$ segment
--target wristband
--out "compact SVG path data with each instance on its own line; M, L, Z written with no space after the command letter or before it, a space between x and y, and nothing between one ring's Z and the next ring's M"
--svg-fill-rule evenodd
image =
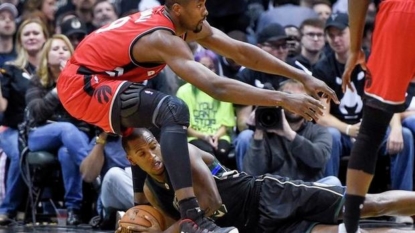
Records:
M350 131L351 125L348 125L346 129L346 135L349 135Z
M97 136L95 139L97 145L98 144L105 145L106 144L106 140L101 138L102 137Z

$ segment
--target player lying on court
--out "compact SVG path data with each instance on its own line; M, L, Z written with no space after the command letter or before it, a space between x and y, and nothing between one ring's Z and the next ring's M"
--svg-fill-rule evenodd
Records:
M324 106L319 100L319 94L339 103L334 91L323 82L289 65L255 46L232 39L219 30L212 27L205 21L208 14L205 4L206 0L166 0L164 5L126 16L98 29L83 39L62 71L57 82L57 90L61 103L72 116L99 127L105 131L121 135L128 134L131 128L140 127L156 127L160 129L160 139L164 156L164 164L169 173L172 186L179 201L181 217L184 221L181 227L182 233L197 233L205 230L210 233L238 233L234 228L221 229L204 217L203 213L199 212L199 207L192 188L192 179L189 164L187 141L187 128L189 124L189 114L187 106L181 99L153 90L149 90L140 83L156 76L167 65L182 79L218 100L246 105L279 106L299 114L308 120L317 120L323 113ZM312 96L291 94L261 89L227 78L222 78L198 62L194 61L194 57L186 42L195 41L204 47L233 60L237 63L251 69L295 79L303 83L307 91ZM134 180L144 180L143 172L136 168L132 168Z
M315 183L289 180L289 179L273 175L252 176L235 171L231 171L221 165L214 156L199 149L189 144L190 159L193 176L193 187L202 209L206 211L207 215L214 219L218 226L236 226L240 232L260 232L285 233L302 232L323 233L338 232L337 220L341 218L341 210L344 199L345 187L339 186L331 186ZM167 172L164 168L159 144L153 135L146 129L140 128L134 130L130 136L123 139L123 146L131 163L140 166L148 175L144 188L145 195L150 203L162 212L169 228L163 232L179 232L179 214ZM378 194L368 194L362 212L362 217L405 215L410 216L415 214L415 193L406 191L389 191ZM143 227L129 228L133 232L161 232L158 223L150 220L153 225L148 228ZM381 229L377 228L367 232L388 232L388 229ZM124 228L122 232L130 232ZM398 231L402 232L415 232L415 231Z

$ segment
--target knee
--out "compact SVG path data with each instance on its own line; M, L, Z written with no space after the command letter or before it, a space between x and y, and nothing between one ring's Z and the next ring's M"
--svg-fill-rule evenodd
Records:
M336 143L336 145L341 143L341 132L337 129L333 127L328 127L327 129L331 135L332 137L333 143L333 147Z
M75 131L76 130L78 130L76 126L71 123L67 122L57 122L53 124L57 124L58 127L55 128L59 129L61 132L66 133L71 133Z
M248 144L251 139L254 132L251 130L248 129L243 131L237 136L236 142L236 146L240 145L244 145Z
M65 147L63 146L59 148L58 153L58 159L61 164L66 164L71 160L68 149Z
M115 183L119 182L120 178L121 176L122 178L122 173L124 173L124 170L118 167L114 167L110 169L109 169L105 175L103 180L102 183L102 190L107 190L105 191L111 190Z
M166 100L162 103L162 107L160 108L160 112L157 117L157 123L161 126L176 125L180 125L188 127L189 125L189 120L190 118L189 111L188 107L184 101L176 97L170 96L168 96Z

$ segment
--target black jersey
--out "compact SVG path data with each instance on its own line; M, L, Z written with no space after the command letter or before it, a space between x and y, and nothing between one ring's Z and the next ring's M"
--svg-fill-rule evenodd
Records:
M256 222L260 188L259 182L256 182L255 178L244 173L240 173L236 171L227 171L218 173L214 176L224 207L217 212L214 217L216 224L222 227L230 226L234 226L238 228L240 232L249 232L249 228ZM164 212L175 219L180 219L180 214L175 203L174 191L170 183L161 183L148 176L146 180L146 184L153 193L157 194L155 198ZM227 209L227 213L224 213L223 209Z

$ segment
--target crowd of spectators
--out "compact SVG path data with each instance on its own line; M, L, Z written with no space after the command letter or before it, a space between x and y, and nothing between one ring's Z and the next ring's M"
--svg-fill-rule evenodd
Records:
M338 184L340 161L349 154L359 130L363 102L365 75L361 68L357 67L351 80L355 91L341 89L341 78L348 55L350 37L348 27L347 0L207 0L208 22L236 40L248 42L285 62L326 82L337 94L341 104L328 103L324 117L317 122L307 122L302 117L280 109L272 109L271 119L257 119L260 106L242 106L216 100L189 83L185 83L167 67L156 77L141 84L168 94L175 94L186 102L191 113L188 142L216 156L220 162L231 168L257 175L269 173L307 181L318 181L329 184ZM0 137L0 225L6 225L14 221L24 202L27 190L20 174L19 126L25 125L29 151L46 151L55 154L61 164L64 192L60 206L68 210L67 225L76 225L87 222L80 217L86 183L91 183L100 187L93 205L98 219L94 227L114 227L114 213L118 210L126 210L134 205L130 164L121 145L121 137L109 134L70 116L62 106L57 95L56 82L61 70L61 64L70 57L82 39L95 30L123 16L164 4L163 0L0 0L0 112L1 116ZM407 92L407 111L394 115L379 156L388 156L390 174L389 189L413 190L414 161L415 103L412 98L415 87L411 85ZM206 49L191 41L188 46L193 52L196 60L224 78L235 79L258 88L267 88L292 93L306 93L301 84L282 77L247 69L226 58ZM371 38L377 6L372 2L368 15L364 35L364 51L370 56ZM278 121L276 125L269 126L261 124L261 120Z

